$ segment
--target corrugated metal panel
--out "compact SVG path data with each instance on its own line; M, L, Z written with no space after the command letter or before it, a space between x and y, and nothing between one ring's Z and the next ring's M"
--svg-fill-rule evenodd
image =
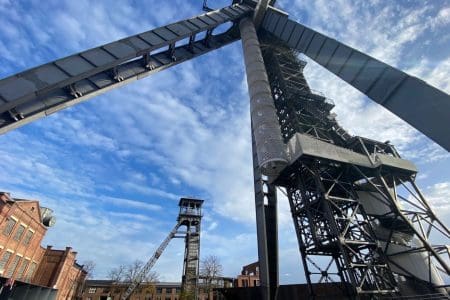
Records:
M295 25L295 22L291 21L292 20L287 20L287 22L281 35L280 35L283 40L287 41L292 33L293 33L293 29Z
M55 61L55 64L65 72L72 76L75 76L83 73L93 69L95 68L95 66L87 61L87 60L78 55L68 57L61 60Z
M358 51L353 51L349 58L349 63L343 66L343 67L340 72L340 74L341 78L350 83L363 68L367 62L368 61L368 57Z
M327 65L338 46L338 42L332 39L326 38L326 40L323 45L320 51L316 57L316 61L321 64L323 65Z
M295 49L303 33L304 29L304 27L300 26L295 26L292 33L290 38L287 40L287 44L291 47Z
M305 27L305 29L297 45L297 49L302 52L306 52L305 51L309 45L312 40L314 36L315 32Z
M116 58L111 55L107 52L100 48L96 48L82 53L80 55L96 66L101 66L114 62Z
M288 20L287 16L282 18L280 18L278 22L274 31L274 32L277 36L281 36L281 35L286 24Z
M326 37L319 33L316 33L310 44L306 51L306 54L311 56L315 56L313 57L316 58L320 51L322 46L324 43L326 39Z

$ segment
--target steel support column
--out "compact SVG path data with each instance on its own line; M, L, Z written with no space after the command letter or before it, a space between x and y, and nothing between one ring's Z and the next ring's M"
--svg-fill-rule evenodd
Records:
M278 238L278 223L277 218L278 214L277 209L277 203L276 186L265 181L264 180L264 184L267 188L267 192L264 193L264 195L267 199L267 204L264 205L265 215L266 231L267 241L268 265L269 287L270 294L269 295L269 299L276 299L277 295L277 291L279 286L279 279Z
M241 34L250 100L250 105L252 128L252 143L254 174L255 200L258 243L258 249L260 276L260 284L262 288L262 299L275 299L278 282L278 255L276 195L275 186L269 184L269 180L277 177L287 164L287 157L281 135L273 99L255 26L250 18L244 18L239 25Z
M255 201L258 249L260 284L262 292L262 299L266 300L271 299L275 299L277 289L279 284L278 275L278 245L277 222L277 200L275 186L270 184L264 180L263 176L259 167L254 138L252 133L252 143L253 161L254 179ZM267 204L264 202L267 198Z
M264 18L265 14L266 11L270 1L268 0L259 0L259 1L255 9L254 15L253 16L253 20L256 28L260 28L259 27L261 23Z
M252 132L255 142L258 164L263 174L275 179L287 164L287 154L282 140L281 133L274 104L266 70L262 56L260 45L254 24L250 18L243 18L239 24L242 42L247 78L248 87L250 98L250 106L252 125Z

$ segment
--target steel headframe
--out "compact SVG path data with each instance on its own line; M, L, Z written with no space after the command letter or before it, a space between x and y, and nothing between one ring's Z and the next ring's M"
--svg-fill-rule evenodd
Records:
M263 55L284 141L289 147L290 163L274 183L286 188L297 234L306 277L313 295L312 283L340 281L351 284L350 294L396 294L399 290L393 273L429 282L433 289L439 289L439 278L432 266L448 275L448 264L442 254L447 249L444 245L432 246L428 238L434 233L442 235L446 242L449 238L449 231L433 212L414 182L417 171L411 163L402 159L392 145L350 135L336 122L335 115L329 112L334 106L333 101L310 89L303 75L304 62L287 46L267 35L263 35ZM420 251L430 263L428 279L412 271L403 263L399 263L395 256ZM348 155L355 152L366 161L367 165L362 166L349 160L339 162L339 156L333 157L332 151L350 151ZM403 252L398 249L399 237L403 234L419 242L404 244ZM305 156L305 150L299 154L294 153L309 143L318 144L312 153ZM381 201L375 210L367 200L367 193ZM409 196L398 195L400 190L409 192ZM408 206L401 206L400 201L408 202ZM382 214L378 213L381 208L388 209Z

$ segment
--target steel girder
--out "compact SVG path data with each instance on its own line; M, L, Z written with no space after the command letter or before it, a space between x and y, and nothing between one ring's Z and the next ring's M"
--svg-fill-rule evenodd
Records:
M64 58L43 65L0 80L0 134L21 126L27 123L83 101L112 89L147 76L226 45L239 39L239 34L234 26L227 32L217 35L213 34L214 29L220 25L229 22L234 23L251 13L251 7L240 4L233 5L186 20L175 23L123 39Z
M363 93L376 102L389 110L433 140L448 151L450 151L450 137L446 123L450 118L450 96L444 92L429 85L423 81L407 74L391 66L303 25L289 19L286 15L269 8L266 13L262 26L266 30L284 42L290 47L306 55Z

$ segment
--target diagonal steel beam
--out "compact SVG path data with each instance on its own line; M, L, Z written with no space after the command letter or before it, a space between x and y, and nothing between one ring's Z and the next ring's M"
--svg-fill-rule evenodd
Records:
M216 27L229 22L234 23L253 12L249 6L241 4L234 4L228 7L206 13L193 18L178 22L126 38L36 67L0 80L0 135L32 121L73 105L114 88L144 77L228 44L239 39L239 33L235 28L219 35L213 35L213 31Z
M269 2L271 1L267 0L259 0L256 6L255 11L253 16L253 20L256 28L259 28L260 25L263 20L267 9L270 3Z
M448 151L450 151L450 136L448 132L448 121L450 117L450 96L444 92L415 77L409 75L389 65L371 57L336 40L289 19L284 15L274 10L269 7L261 27L276 36L292 48L306 55L363 93L401 118L433 140Z

